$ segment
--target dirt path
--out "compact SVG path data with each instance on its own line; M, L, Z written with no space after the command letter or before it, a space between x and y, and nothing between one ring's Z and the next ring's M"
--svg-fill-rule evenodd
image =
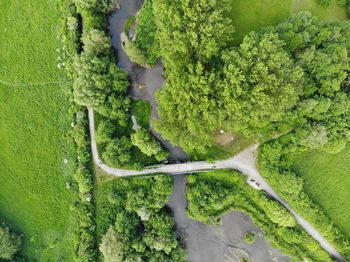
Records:
M35 83L11 83L1 80L0 79L0 84L1 84L11 87L21 87L32 86L36 86L53 85L60 84L63 82L51 82Z

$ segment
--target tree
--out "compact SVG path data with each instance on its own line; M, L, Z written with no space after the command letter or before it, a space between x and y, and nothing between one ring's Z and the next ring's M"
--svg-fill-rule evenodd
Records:
M123 244L121 235L114 230L113 227L110 226L108 230L104 236L103 235L102 240L99 248L104 257L105 262L118 262L122 261L123 255Z
M109 37L102 31L95 29L91 29L88 33L84 33L82 37L82 40L84 44L84 52L88 53L89 55L110 54L111 50L111 45L112 45L110 37Z
M0 259L9 260L13 259L15 253L18 252L21 246L21 238L18 236L10 232L9 228L4 225L0 227Z
M103 158L106 162L107 163L113 166L119 166L125 164L129 162L131 158L131 152L130 152L132 145L130 141L127 137L123 136L122 137L115 139L111 140L107 145L103 154Z
M161 250L168 254L175 248L177 247L177 242L175 232L173 231L174 223L173 218L167 214L164 211L162 212L152 214L149 220L145 221L144 226L145 226L144 243L152 249L159 251Z
M213 143L212 134L219 126L217 119L218 105L216 99L218 91L216 87L217 78L216 67L219 62L221 50L228 46L234 29L230 19L224 14L230 11L228 1L184 0L186 1L153 0L154 13L157 14L156 24L158 29L157 34L160 46L160 51L166 70L167 82L157 95L158 108L160 119L156 124L156 128L161 134L175 145L179 145L189 152L196 151L203 151Z
M112 123L109 119L101 118L95 135L95 139L97 143L102 143L109 142L112 138L113 134L115 130L115 124Z
M148 156L154 156L152 155L158 156L158 160L162 160L166 159L167 155L162 148L160 144L150 133L150 132L143 128L138 128L131 136L131 138L132 144L140 149L142 153L146 154Z
M277 35L272 33L258 34L254 32L245 37L239 49L233 49L224 53L223 56L224 66L223 70L224 75L220 95L220 102L223 112L224 119L228 129L233 130L246 136L250 136L258 134L265 133L274 129L276 124L285 120L288 111L292 110L296 104L302 91L303 79L303 70L295 64L290 56L284 49L284 42L278 39Z
M89 10L91 11L105 13L111 10L113 6L114 2L114 0L74 0L75 4L81 9Z
M261 196L262 198L266 198L266 201L262 202L265 209L264 209L267 215L271 221L281 226L286 227L293 227L297 224L294 218L288 210L275 200L268 200L265 196Z

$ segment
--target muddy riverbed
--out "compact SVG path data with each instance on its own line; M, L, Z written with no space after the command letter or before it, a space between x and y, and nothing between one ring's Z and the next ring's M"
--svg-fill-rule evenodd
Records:
M231 212L223 216L221 224L217 226L212 225L210 226L189 219L186 213L186 208L187 204L184 191L186 180L186 175L174 176L174 191L167 205L172 209L176 223L177 231L179 236L184 242L188 256L188 262L239 262L244 257L251 262L283 262L291 260L275 249L263 238L263 234L259 228L255 226L249 217L243 213L239 212ZM259 237L252 245L247 244L242 238L246 233L252 231L257 232Z

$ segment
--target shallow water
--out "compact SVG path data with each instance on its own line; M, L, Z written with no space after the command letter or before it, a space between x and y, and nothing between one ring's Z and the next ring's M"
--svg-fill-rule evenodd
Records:
M173 212L179 237L184 240L189 262L228 262L239 261L240 255L247 255L250 262L269 262L273 261L280 262L290 261L290 259L282 254L271 246L262 236L261 230L255 226L249 217L243 213L239 212L231 212L223 216L220 226L208 225L189 219L186 213L187 202L185 196L184 190L186 182L186 175L174 176L174 188L173 193L169 200L168 205ZM252 245L248 245L242 238L244 234L251 231L257 232L259 236Z
M108 28L112 36L112 44L116 51L118 61L117 66L127 72L130 80L130 87L128 95L136 99L148 100L152 106L152 113L151 117L153 121L158 118L157 109L157 105L155 97L156 91L162 87L164 83L163 66L160 61L152 68L145 68L131 62L121 47L120 35L124 30L124 25L129 16L135 15L141 8L144 0L120 0L120 9L113 13L109 19L109 26ZM170 142L166 140L151 127L151 131L156 138L169 150L170 154L169 158L170 162L176 162L178 159L182 161L188 159L187 155L181 148L173 146Z

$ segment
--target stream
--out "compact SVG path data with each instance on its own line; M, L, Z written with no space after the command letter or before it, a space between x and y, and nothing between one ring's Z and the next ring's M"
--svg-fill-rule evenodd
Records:
M131 62L121 47L120 35L124 30L124 26L126 21L129 17L135 15L141 8L144 0L120 0L120 9L113 13L109 18L109 26L108 28L112 36L112 44L116 51L118 61L117 66L127 72L130 80L130 87L128 93L129 96L135 99L147 100L151 103L152 109L151 120L156 120L158 118L156 97L155 99L156 91L162 87L164 83L163 68L161 61L160 61L152 68L145 68ZM174 163L188 159L187 155L181 148L173 146L170 142L164 139L160 134L156 132L152 126L152 121L151 122L151 132L162 144L169 152L169 162Z
M216 226L212 225L208 225L189 219L186 213L186 208L187 204L184 191L186 182L186 175L174 176L174 186L173 193L169 200L168 205L173 211L178 236L182 239L185 245L189 262L238 262L245 257L250 261L269 262L274 261L278 262L291 261L288 257L283 256L279 251L273 248L263 237L261 230L254 225L249 217L240 212L231 212L223 216L221 225ZM145 68L131 62L121 47L120 35L124 30L124 26L127 19L131 16L136 14L142 8L143 0L120 0L120 9L113 13L109 18L109 30L112 36L112 44L116 51L118 60L117 66L127 72L130 80L130 87L128 94L131 98L146 100L150 102L152 106L152 113L151 117L153 121L158 118L156 101L155 96L156 91L164 85L163 66L159 60L154 68ZM181 148L175 147L166 140L161 137L151 126L151 133L170 151L170 162L174 162L186 160L188 156ZM242 238L244 234L251 231L258 232L258 239L251 245L246 244Z

